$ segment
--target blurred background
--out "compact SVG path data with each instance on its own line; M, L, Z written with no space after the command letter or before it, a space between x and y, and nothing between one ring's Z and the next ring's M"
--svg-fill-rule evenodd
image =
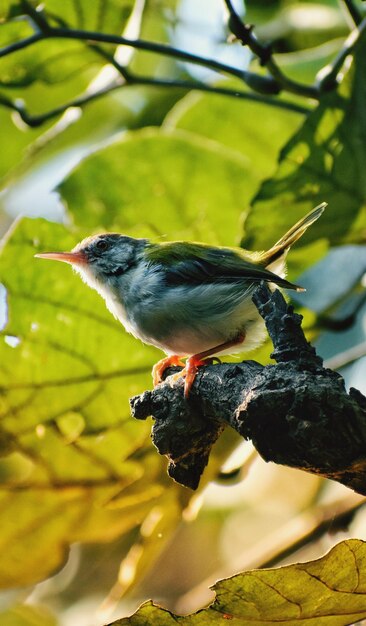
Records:
M104 0L26 1L6 0L0 4L0 120L2 144L0 155L0 514L1 518L0 615L2 626L98 626L129 614L148 597L178 613L186 614L208 604L215 596L209 588L216 580L245 570L318 558L342 538L366 538L364 498L339 484L295 470L264 463L249 444L227 430L217 443L197 493L175 484L166 474L166 459L160 457L150 442L150 424L132 420L127 399L151 387L151 367L162 355L127 335L98 297L64 266L55 267L33 259L35 252L69 249L84 236L109 230L160 241L182 239L261 250L272 245L294 222L323 200L330 206L289 255L289 276L308 290L293 297L296 309L304 315L304 329L327 365L343 374L347 385L366 393L365 214L365 5L361 2L268 0L226 3L222 0ZM245 22L253 25L261 53L235 39L228 26L229 4ZM248 357L269 364L270 342ZM263 62L266 49L271 63Z

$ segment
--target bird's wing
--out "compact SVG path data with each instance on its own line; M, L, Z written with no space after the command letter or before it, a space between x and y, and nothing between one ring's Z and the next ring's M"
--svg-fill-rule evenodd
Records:
M195 284L234 281L248 281L256 283L262 281L273 282L284 288L302 290L297 286L284 279L261 266L246 259L240 249L234 249L208 246L201 244L182 242L172 242L161 244L151 244L146 250L146 260L152 265L158 266L164 270L167 284L174 286L186 284Z

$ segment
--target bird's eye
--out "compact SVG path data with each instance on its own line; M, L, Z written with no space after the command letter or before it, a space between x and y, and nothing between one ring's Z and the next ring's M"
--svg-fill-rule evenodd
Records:
M97 241L96 244L95 243L97 249L102 252L103 251L107 250L109 246L108 242L104 239Z

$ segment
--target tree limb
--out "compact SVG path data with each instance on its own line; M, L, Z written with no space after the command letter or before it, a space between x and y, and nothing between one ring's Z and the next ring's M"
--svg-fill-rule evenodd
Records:
M169 462L168 472L175 480L193 489L197 488L203 470L208 461L211 448L225 425L231 425L243 438L250 439L264 460L294 467L339 481L366 496L366 398L358 391L352 388L347 394L342 377L336 372L324 368L313 347L306 341L301 326L301 319L285 301L280 291L270 292L266 285L260 285L253 296L253 300L265 322L274 347L272 355L277 365L263 366L253 361L245 361L239 364L225 363L203 367L198 373L188 401L184 399L182 381L178 381L172 385L168 381L155 388L131 399L132 414L140 420L151 415L155 418L151 437L160 453L167 455Z
M244 46L248 46L251 51L268 70L273 79L281 90L285 90L291 93L315 99L319 99L320 93L317 85L307 85L293 80L287 77L278 66L272 55L272 50L270 45L264 45L259 42L253 31L253 26L243 23L233 6L231 0L224 0L226 6L229 13L229 20L228 24L229 28L233 34Z

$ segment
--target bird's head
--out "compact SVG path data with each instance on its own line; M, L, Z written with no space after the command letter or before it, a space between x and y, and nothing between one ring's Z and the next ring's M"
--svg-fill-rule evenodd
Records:
M133 238L114 233L91 236L85 239L75 246L71 252L52 252L36 254L35 256L39 258L62 261L71 264L74 269L89 283L91 279L103 283L109 282L114 277L120 276L137 263L140 253L146 244L146 240Z

